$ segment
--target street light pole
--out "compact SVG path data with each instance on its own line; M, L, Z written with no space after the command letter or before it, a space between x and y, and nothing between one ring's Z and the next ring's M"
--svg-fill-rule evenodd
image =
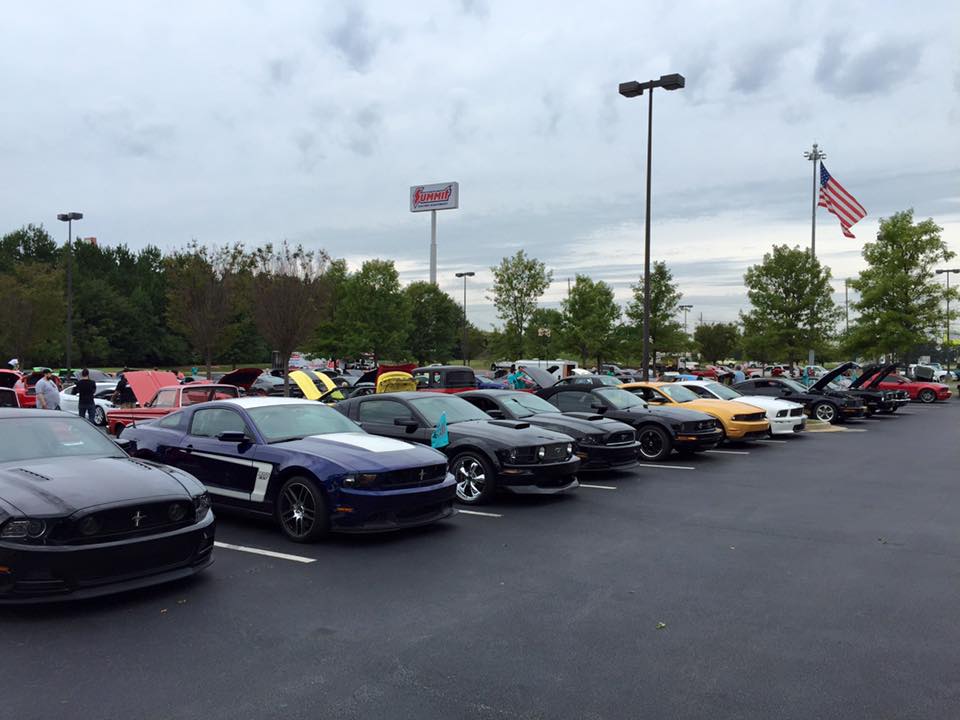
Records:
M960 273L960 268L953 268L951 269L941 269L935 270L935 274L946 274L946 364L946 369L950 370L950 358L951 354L950 337L950 275L954 273Z
M84 214L77 212L70 212L57 214L57 220L68 222L68 236L66 266L66 303L67 307L66 330L66 368L68 377L72 368L72 322L73 318L72 307L73 296L72 285L72 221L82 219Z
M685 87L685 77L675 73L661 76L658 80L653 80L643 83L632 81L619 84L619 94L628 98L640 96L645 90L649 90L648 117L648 134L646 176L644 260L644 312L643 325L642 376L645 382L649 379L650 311L650 235L651 201L652 149L653 89L659 87L669 90L676 90Z
M458 278L463 278L463 329L462 346L463 364L467 366L467 323L466 300L466 296L467 278L475 276L475 272L471 271L466 272L458 272L454 274Z
M684 315L684 333L686 334L688 333L687 324L687 312L693 308L693 304L680 304L679 309L683 311Z
M818 143L814 143L811 151L804 151L804 157L812 162L813 166L813 173L811 217L811 257L816 259L815 242L816 220L816 212L818 197L818 162L826 157L826 153L819 149ZM808 350L808 365L815 365L815 353L812 347Z

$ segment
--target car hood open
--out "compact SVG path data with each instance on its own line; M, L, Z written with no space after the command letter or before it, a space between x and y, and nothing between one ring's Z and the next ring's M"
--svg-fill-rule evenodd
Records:
M260 368L247 367L249 368L239 368L228 373L219 379L220 384L234 385L243 389L248 390L263 372Z
M22 377L20 373L12 370L0 370L0 387L7 388L13 388L15 385Z
M827 389L828 384L848 370L854 367L856 363L850 362L846 362L828 372L820 378L811 387L812 390L823 391Z
M178 379L174 373L166 371L127 371L124 375L139 404L143 405L152 399L159 388L178 385Z

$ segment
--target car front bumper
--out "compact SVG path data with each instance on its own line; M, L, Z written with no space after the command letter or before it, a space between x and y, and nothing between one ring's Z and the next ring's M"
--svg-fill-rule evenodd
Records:
M770 421L770 433L773 435L782 435L798 433L804 430L806 426L807 416L803 415L800 416L790 416L782 418L775 418Z
M562 462L545 464L523 465L503 464L497 476L497 485L517 494L558 494L579 486L575 473L580 469L581 463L579 458L574 455L571 459Z
M770 429L770 423L765 419L761 421L731 421L725 424L726 439L735 441L756 439L767 435Z
M675 450L692 451L708 450L717 446L723 438L723 430L719 428L710 431L699 433L694 433L678 432L673 441Z
M455 512L453 503L456 495L456 483L452 474L448 473L443 483L422 488L409 488L397 490L367 491L342 488L331 501L334 506L330 508L332 519L331 530L346 533L366 533L387 532L426 525L451 517Z
M580 445L577 454L581 461L580 470L583 471L599 469L626 468L636 465L640 446L639 441L625 444L611 445Z
M866 416L866 405L855 407L850 407L844 406L840 408L841 415L845 418L858 418Z
M0 574L0 604L38 603L90 598L178 580L195 574L211 564L216 525L215 515L211 511L203 521L187 527L164 533L104 543L81 545L34 545L0 541L0 565L9 569Z

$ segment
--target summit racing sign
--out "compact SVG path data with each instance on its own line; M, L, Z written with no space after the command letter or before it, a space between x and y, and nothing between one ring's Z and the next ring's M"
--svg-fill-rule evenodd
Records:
M459 182L454 182L427 185L413 186L410 189L410 212L419 212L432 210L455 209L459 207Z

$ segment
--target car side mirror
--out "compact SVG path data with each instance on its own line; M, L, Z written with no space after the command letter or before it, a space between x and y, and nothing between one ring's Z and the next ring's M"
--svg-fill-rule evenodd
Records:
M605 405L598 403L594 403L589 407L594 411L601 414L606 412L607 408Z
M655 395L649 398L645 398L648 403L659 404L667 403L667 399L659 395Z
M240 444L248 441L249 439L244 431L226 431L219 433L216 437L216 439L222 442Z
M419 428L419 422L413 419L407 418L394 418L394 425L397 426L404 427L407 432L412 432Z
M127 438L115 438L114 443L121 449L125 452L129 453L136 449L136 444L134 440Z
M501 410L497 409L487 411L487 414L491 417L495 419L504 419L504 414Z

